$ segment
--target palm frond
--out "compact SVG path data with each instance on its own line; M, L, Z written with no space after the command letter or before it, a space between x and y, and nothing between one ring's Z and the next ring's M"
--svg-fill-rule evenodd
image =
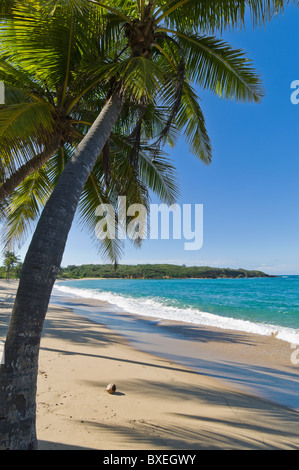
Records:
M172 204L176 202L179 196L179 185L175 167L163 154L152 147L144 147L140 150L139 163L139 169L140 179L143 181L144 185L156 195L160 201L168 204Z
M164 21L168 26L177 28L186 32L194 32L215 33L217 30L221 32L227 29L239 29L245 26L247 15L250 15L251 22L254 27L265 24L278 14L283 12L286 5L291 4L298 5L298 0L238 0L237 2L234 0L171 0L159 4L160 9L156 12L159 22Z
M182 95L183 85L185 78L185 72L186 64L185 51L181 46L173 37L162 34L162 37L167 41L169 41L175 45L179 52L179 62L177 66L173 65L173 61L168 60L171 67L175 67L175 82L174 89L171 94L172 103L171 106L168 103L168 108L170 109L166 124L160 135L158 139L157 144L161 143L165 138L169 132L172 126L178 111L181 101Z
M34 158L43 151L44 147L49 140L54 131L55 124L52 113L52 108L48 103L41 101L20 103L2 107L0 110L0 142L1 148L0 155L1 167L5 169L5 178L2 174L2 181L13 174L20 166Z
M71 73L81 61L84 54L96 53L98 40L99 25L95 20L99 17L94 13L94 9L83 0L74 0L67 2L49 2L35 1L31 5L17 1L10 19L0 26L3 36L2 47L3 51L9 51L10 56L15 63L21 63L22 67L53 86L63 84L61 94L62 102L65 97L67 83L71 83L72 77Z
M8 197L16 188L20 184L32 173L47 163L48 161L57 150L59 146L61 138L61 135L58 133L54 135L51 141L45 145L44 150L40 153L36 154L33 158L26 161L17 168L15 168L15 164L16 158L13 159L13 163L14 171L9 174L8 169L8 164L4 165L6 159L3 159L3 155L0 155L0 202L4 199ZM24 148L22 153L22 157L24 161ZM11 163L9 166L11 167Z
M16 0L2 0L0 4L0 15L2 20L6 20L5 19L10 17L12 12L12 10L15 4Z
M52 130L53 132L54 124L51 105L43 101L36 101L32 102L27 102L15 104L9 106L5 106L0 109L0 138L6 136L4 137L8 140L16 138L27 140L41 140L41 132L44 131L47 137ZM39 128L37 131L37 123L39 123Z
M107 75L110 79L114 76L118 76L122 81L123 86L126 91L127 96L133 101L140 102L145 99L150 102L155 96L155 95L161 91L165 82L169 80L169 77L152 61L145 57L142 56L138 57L130 57L124 60L120 63L110 68L109 74Z
M11 104L22 101L28 101L28 99L39 99L44 93L44 89L40 82L36 78L35 76L30 74L17 65L11 62L11 59L8 54L2 52L0 55L0 80L5 83L6 91L6 104Z
M105 188L101 183L102 178L99 179L96 173L98 168L96 168L90 175L86 183L78 205L78 209L79 223L82 228L88 232L93 243L97 247L99 254L111 261L118 261L121 257L123 253L123 241L116 238L110 238L106 236L99 237L99 232L97 238L97 226L99 219L96 212L99 205L104 204L113 204L106 192ZM115 218L115 224L118 222ZM101 164L99 160L98 165Z
M186 82L184 83L181 107L178 113L177 120L178 127L183 130L183 134L185 139L189 145L190 149L190 152L199 157L204 163L209 164L212 158L212 149L210 140L206 129L204 115L199 105L197 95L191 86Z
M239 101L250 101L259 102L263 96L264 92L260 77L254 69L251 62L243 51L239 49L234 49L227 43L214 37L201 36L189 34L189 35L176 31L167 31L175 33L185 52L186 56L187 71L190 78L202 87L228 99L235 99Z
M9 249L13 248L16 243L20 247L32 229L40 214L41 209L45 204L50 195L53 188L48 178L45 168L44 167L27 177L23 182L11 196L8 207L6 209L6 217L4 231L4 246Z
M59 178L62 173L64 168L66 164L71 158L75 151L75 147L71 144L65 143L64 145L60 145L56 152L47 164L47 175L52 186L54 187L58 181Z

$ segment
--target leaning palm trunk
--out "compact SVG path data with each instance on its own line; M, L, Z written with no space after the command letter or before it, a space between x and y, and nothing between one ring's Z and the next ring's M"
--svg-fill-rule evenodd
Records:
M40 339L53 285L56 279L62 258L67 238L84 185L118 117L122 107L122 101L119 93L108 100L102 111L77 149L73 157L66 166L42 214L33 237L25 259L5 344L5 364L1 365L0 372L0 449L15 449L24 450L37 448L36 425L36 402L35 404Z
M30 160L25 163L10 177L0 186L0 202L9 196L24 180L26 178L36 171L42 166L46 164L50 158L54 155L58 148L61 140L61 133L56 133L53 137L50 143L45 147L44 151Z

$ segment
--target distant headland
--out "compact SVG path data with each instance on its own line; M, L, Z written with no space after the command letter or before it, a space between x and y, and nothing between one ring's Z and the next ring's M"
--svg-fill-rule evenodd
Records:
M111 264L88 264L84 265L71 265L60 269L58 278L63 279L105 278L134 279L178 279L205 278L209 279L228 278L242 278L265 277L276 277L257 270L234 269L228 268L221 268L202 266L191 266L167 264L151 264L123 265L120 264L115 266Z

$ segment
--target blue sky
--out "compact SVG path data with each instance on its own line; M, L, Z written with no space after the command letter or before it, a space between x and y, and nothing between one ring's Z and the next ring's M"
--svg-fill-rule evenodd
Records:
M127 243L122 263L167 263L193 265L204 265L251 269L260 269L272 274L299 274L299 106L291 103L291 82L299 79L299 10L294 7L288 7L284 15L269 23L266 27L253 30L249 25L246 32L227 33L222 37L235 47L244 49L261 75L266 93L261 104L246 104L226 101L200 90L201 104L206 120L206 124L213 146L213 160L211 165L206 166L188 152L188 148L182 140L170 154L177 169L180 186L180 204L203 204L203 247L197 251L184 251L184 240L145 240L141 249L137 250ZM75 221L70 233L62 265L104 262L89 237ZM27 247L27 243L19 253L23 259Z

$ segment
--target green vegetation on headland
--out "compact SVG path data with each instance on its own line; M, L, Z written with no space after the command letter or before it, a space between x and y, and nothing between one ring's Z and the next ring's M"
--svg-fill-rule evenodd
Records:
M63 279L104 278L139 279L157 279L200 278L209 278L213 279L220 278L241 278L264 277L273 277L258 270L252 270L208 267L196 266L188 267L184 265L160 264L118 265L115 269L115 266L110 264L97 265L95 264L89 264L80 266L70 265L65 268L61 268L58 278Z

